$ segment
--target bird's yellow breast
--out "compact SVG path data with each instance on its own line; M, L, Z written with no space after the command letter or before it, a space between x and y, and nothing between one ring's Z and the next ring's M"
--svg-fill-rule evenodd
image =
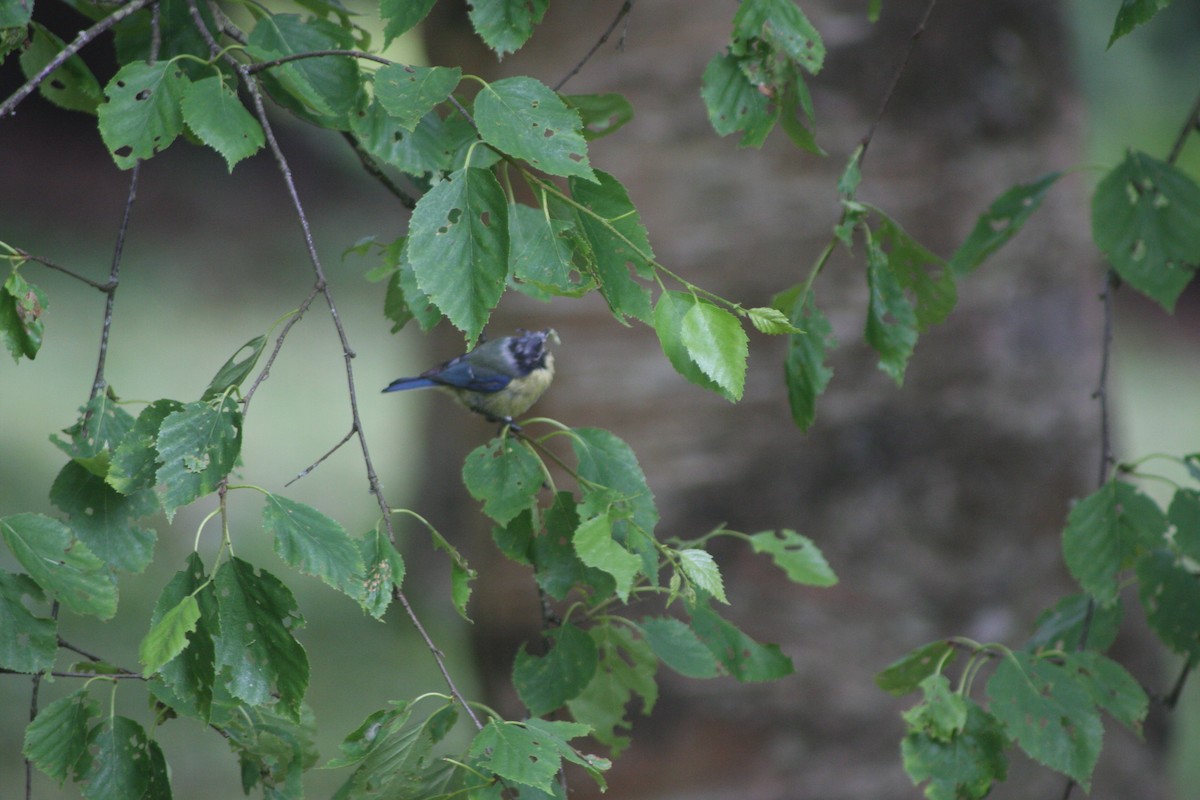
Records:
M496 419L514 418L524 413L535 403L550 386L554 375L554 363L552 354L546 353L543 367L534 370L526 376L514 379L502 390L492 393L484 393L460 390L454 392L462 403L472 410Z

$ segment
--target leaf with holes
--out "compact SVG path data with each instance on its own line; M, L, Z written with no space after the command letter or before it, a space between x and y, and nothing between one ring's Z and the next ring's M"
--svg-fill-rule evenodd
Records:
M468 455L463 468L463 481L473 498L484 501L484 513L501 524L507 523L529 507L540 488L544 477L540 460L527 446L516 442L510 437L497 437L490 442L475 449Z
M166 487L161 499L168 519L172 519L176 509L212 492L233 467L240 452L242 438L241 413L234 398L228 395L217 403L200 401L188 404L181 410L170 413L163 421L157 439L157 449L162 466L157 471L157 482Z
M1200 659L1200 582L1192 571L1178 564L1168 551L1159 550L1142 556L1136 566L1139 596L1146 613L1146 619L1151 628L1170 649L1193 660Z
M364 566L358 545L349 537L341 525L311 506L274 494L268 494L262 511L263 529L275 536L275 551L284 562L306 574L317 577L332 587L358 601L362 598L364 583Z
M45 598L41 588L27 575L0 571L0 668L17 672L34 673L49 669L53 666L57 650L57 624L55 619L35 616L25 605L26 598L38 603L44 602Z
M22 754L31 761L44 773L61 784L82 762L85 767L87 763L88 732L90 721L99 715L99 706L89 695L86 686L43 707L34 720L26 727Z
M149 751L149 741L143 728L134 720L119 715L105 719L91 731L88 742L92 756L90 765L81 778L86 783L82 795L88 800L125 800L142 797L150 785L153 761Z
M0 518L0 534L10 550L36 583L75 613L109 619L115 614L117 606L116 578L106 563L97 557L81 542L73 538L70 530L59 521L40 514L27 513Z
M513 668L513 686L532 716L541 716L562 707L567 701L577 696L590 682L597 668L597 647L591 636L580 628L568 623L547 633L550 650L543 656L532 655L526 647L518 651Z
M186 566L172 577L160 595L151 616L152 631L173 610L187 603L188 598L194 600L199 614L194 625L189 628L187 624L190 611L177 611L179 627L187 630L185 644L175 655L159 665L157 678L150 684L155 696L176 711L209 723L212 709L216 673L214 636L219 633L220 625L216 591L205 572L203 562L197 553L193 552L187 556Z
M500 57L516 51L530 38L536 25L541 22L549 4L549 0L473 0L469 5L469 17L476 31L486 44Z
M134 418L120 406L111 391L99 392L86 406L80 409L81 415L74 425L61 431L69 436L69 440L64 440L53 434L50 439L57 447L90 472L103 478L109 469L112 453L124 439L134 425Z
M0 337L17 363L23 357L33 360L42 346L44 330L42 316L47 304L47 297L41 289L25 280L15 269L0 287Z
M381 68L374 75L375 96L395 122L402 128L410 132L414 131L422 119L432 111L437 104L444 102L461 80L461 68L427 67L393 64Z
M73 55L43 80L38 89L46 99L63 108L94 114L104 96L99 83L85 62L77 55ZM63 51L65 45L62 40L39 23L33 23L28 45L20 56L21 69L27 79L36 75ZM24 8L28 10L33 3L0 3L0 7ZM0 23L0 28L9 27Z
M577 112L567 106L557 94L536 79L519 76L497 81L486 86L479 92L474 101L475 122L484 140L509 155L526 161L535 168L554 175L579 177L595 182L597 178L589 166L586 141L583 136L581 120Z
M70 461L62 469L51 486L50 501L68 515L68 523L73 532L97 556L115 568L135 573L141 573L151 562L157 535L153 529L139 528L133 522L157 511L159 506L156 496L149 488L126 495L117 492L101 477L92 473L75 461Z
M123 494L129 495L144 489L153 488L157 480L156 473L162 465L157 448L158 433L164 419L171 414L183 410L184 404L168 399L162 399L152 403L142 410L132 427L113 451L109 468L105 477L108 484Z
M750 536L750 542L754 553L767 553L778 567L783 570L791 581L805 585L824 587L836 585L838 579L820 550L812 540L790 529L785 529L778 531L763 531Z
M1080 501L1071 509L1063 536L1063 556L1069 570L1082 587L1101 605L1106 606L1116 601L1118 589L1118 574L1132 565L1140 553L1160 547L1167 529L1167 519L1155 502L1128 483L1111 480L1094 493Z
M106 100L98 109L100 135L119 168L127 169L167 148L182 131L184 122L180 106L190 83L180 66L175 61L163 61L158 63L134 62L122 67L105 87Z
M948 266L952 274L960 276L972 271L1016 234L1039 208L1049 190L1063 174L1055 171L1029 184L1019 184L1002 193L978 219L968 237L949 259Z

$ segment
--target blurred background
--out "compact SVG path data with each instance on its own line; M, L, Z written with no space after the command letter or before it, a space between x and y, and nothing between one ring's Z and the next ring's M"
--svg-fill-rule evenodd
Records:
M921 339L903 390L881 375L861 343L863 284L854 259L836 258L817 286L840 341L833 384L807 437L792 428L780 375L781 342L752 338L746 400L736 408L685 384L662 358L651 330L618 327L600 304L504 300L492 331L553 325L562 336L557 384L537 410L569 424L608 427L634 445L663 512L661 535L697 535L724 521L739 531L791 526L816 539L843 580L834 590L799 590L738 549L719 552L738 624L761 640L780 642L799 674L767 687L662 676L664 696L652 717L636 717L632 746L610 778L611 796L635 798L917 798L899 765L900 711L912 702L875 691L871 675L916 645L952 633L1019 644L1040 608L1071 588L1058 559L1058 535L1070 501L1094 488L1099 459L1094 391L1099 363L1101 263L1088 238L1086 196L1100 169L1083 168L1062 182L1026 231L961 287L958 313ZM867 157L862 192L931 249L948 256L996 193L1056 168L1113 164L1127 145L1164 157L1193 99L1200 12L1180 2L1138 33L1104 50L1117 4L1003 1L937 7ZM830 50L826 71L812 82L825 160L798 153L777 133L762 151L741 151L709 130L697 90L703 65L726 41L732 2L641 3L566 90L626 92L638 115L620 134L593 144L592 163L625 181L663 262L702 285L753 306L804 277L838 215L832 181L866 128L925 3L890 0L878 25L865 22L865 4L804 3ZM366 234L389 239L406 231L407 212L366 175L338 138L275 118L351 341L364 426L390 503L424 513L482 570L470 628L448 606L445 566L418 529L407 530L408 592L469 694L519 716L506 683L514 647L537 632L537 599L520 571L495 564L487 530L458 478L463 456L494 431L437 395L380 396L375 389L460 351L462 338L444 326L427 339L411 328L391 337L380 286L362 278L374 261L342 253ZM302 301L313 281L296 222L273 164L263 153L227 172L219 156L179 142L144 166L122 269L106 375L123 400L195 399L228 356ZM106 276L128 184L82 119L33 97L0 126L0 239L100 280ZM346 447L293 487L283 486L350 430L341 353L327 311L319 301L294 331L251 408L240 474L245 481L314 505L360 536L377 518L356 446ZM344 736L389 699L442 689L430 657L396 613L378 624L343 597L281 565L259 530L260 496L243 491L230 495L236 552L296 587L313 678L309 701L320 723L322 763ZM73 423L91 385L104 303L100 293L32 263L22 272L49 295L45 344L34 363L0 360L0 513L54 512L45 494L65 459L47 436ZM1120 457L1196 451L1196 292L1172 316L1120 291L1112 388ZM558 3L525 49L497 64L473 38L460 3L443 3L395 59L459 65L488 78L526 72L551 84L573 67L617 13L620 2ZM1110 727L1091 798L1190 798L1200 793L1193 691L1178 715L1151 717L1144 745ZM62 636L130 666L158 592L187 556L209 501L155 526L160 542L148 576L122 579L121 613L110 623L64 617ZM223 741L180 719L159 729L178 799L239 797L238 767ZM22 784L19 737L28 716L29 681L0 675L0 798L16 797ZM1179 668L1135 630L1117 648L1151 689L1165 687ZM1019 762L994 798L1059 796L1061 779ZM328 796L345 776L317 770L308 775L308 797ZM144 693L122 685L117 707L145 723ZM0 97L21 83L12 57L0 69ZM77 797L38 775L36 798ZM79 685L63 679L43 686L43 705ZM200 535L201 552L210 559L220 538L214 522ZM103 82L111 71L100 44L87 58ZM1191 145L1182 163L1195 173L1200 148ZM17 568L5 550L0 569Z

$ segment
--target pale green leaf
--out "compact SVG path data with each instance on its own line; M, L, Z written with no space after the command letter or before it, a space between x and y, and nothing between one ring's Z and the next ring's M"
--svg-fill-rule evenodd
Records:
M692 293L669 290L661 293L654 309L653 322L662 350L675 370L693 384L724 395L722 387L706 374L692 358L683 340L683 319L698 301Z
M720 602L728 604L728 600L725 593L723 580L718 566L711 554L704 550L691 548L678 551L680 567L690 583Z
M748 338L738 319L731 313L706 302L697 301L684 316L680 336L691 360L720 387L721 395L732 402L740 400L743 393L748 352Z
M39 90L46 99L63 108L93 114L104 97L99 83L85 62L76 54L66 60L63 65L49 74L39 85ZM64 50L65 44L61 39L39 23L35 22L30 29L29 43L20 56L21 69L27 79L36 75ZM32 6L32 0L26 2L9 0L0 4L0 8L11 8L27 12ZM10 27L0 23L0 28Z
M606 513L582 521L574 534L573 542L576 553L585 565L599 569L611 575L616 582L616 595L627 602L634 578L642 568L642 560L613 540L612 520Z
M23 357L33 360L41 348L44 332L44 323L42 316L48 301L46 296L40 288L27 282L15 269L0 287L0 337L17 363Z
M105 476L106 482L122 494L129 495L155 486L158 469L162 466L157 449L158 433L164 419L173 413L184 410L184 404L168 399L162 399L152 403L142 410L131 429L123 437L112 454L109 468Z
M188 594L153 624L139 646L139 659L144 668L144 674L151 675L182 652L187 645L187 635L195 630L201 614L199 604L194 596Z
M221 76L215 75L192 83L185 90L181 103L184 122L201 141L218 152L224 159L230 172L238 162L254 154L263 146L265 139L261 125L242 104L233 90L226 85Z
M317 577L330 586L357 600L361 599L364 588L364 566L359 548L338 523L311 506L274 494L268 494L263 509L262 517L264 530L275 536L275 551L284 562L306 574Z
M805 585L824 587L835 585L838 579L821 552L812 540L790 529L776 531L765 531L749 536L753 552L769 554L774 563L785 572L791 581Z
M119 168L127 169L167 148L182 131L184 120L179 106L190 84L180 65L173 61L161 61L157 63L135 62L124 65L105 87L106 101L98 107L100 135Z

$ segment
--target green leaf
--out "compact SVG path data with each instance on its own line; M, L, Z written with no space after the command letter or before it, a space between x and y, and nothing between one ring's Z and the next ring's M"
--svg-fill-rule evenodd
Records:
M1063 536L1063 556L1069 570L1083 589L1093 596L1099 605L1108 606L1117 600L1118 572L1131 566L1140 553L1160 546L1167 529L1167 518L1154 502L1130 484L1111 479L1096 492L1079 502L1071 509Z
M582 133L584 138L589 141L609 135L622 127L633 119L634 111L627 98L618 93L606 93L602 94L562 95L561 100L579 115L583 128Z
M516 51L529 39L535 26L540 23L549 4L549 0L474 0L469 5L469 17L476 31L486 44L500 57Z
M729 602L725 594L723 580L718 566L712 555L705 550L691 548L678 551L680 567L690 583L700 590L711 596L718 601L727 604Z
M573 296L587 290L591 284L572 279L572 274L578 271L575 261L575 255L570 239L575 227L570 221L554 218L545 210L519 204L509 205L509 270L515 279L552 294Z
M1102 179L1096 188L1092 204L1092 239L1123 280L1170 311L1200 264L1200 187L1180 169L1140 152L1130 151L1123 162Z
M544 535L532 536L532 520L527 521L531 543L531 560L535 570L535 577L540 588L554 599L564 600L572 590L578 588L593 599L600 599L610 596L615 589L615 581L607 572L585 565L576 554L572 540L580 522L573 496L568 492L559 492L543 517ZM531 515L527 514L514 520L514 524Z
M902 740L901 749L905 769L915 786L927 781L925 795L928 800L980 800L989 794L994 783L1003 781L1007 774L1007 760L1004 754L1008 742L998 721L968 698L964 700L967 707L966 723L961 733L947 740L938 739L922 731L912 731Z
M723 137L739 131L745 134L739 145L743 147L760 144L779 117L780 111L760 89L750 81L741 68L741 59L726 53L713 56L702 75L701 95L706 107L710 123L717 134Z
M365 610L377 619L381 619L391 601L393 587L401 587L407 570L402 556L395 548L384 533L377 529L373 529L358 543L365 570L364 588L360 602Z
M837 346L831 325L817 306L810 292L802 303L794 304L790 317L793 324L804 332L788 336L788 350L784 364L785 378L793 421L803 431L807 431L815 421L816 400L824 392L833 374L833 370L824 364L829 352Z
M375 750L404 728L412 716L413 708L411 704L405 701L392 701L392 707L372 712L359 727L345 737L339 746L342 756L331 759L323 768L339 768L360 763Z
M157 448L158 432L167 416L184 409L184 404L168 399L153 401L140 413L132 427L121 439L112 454L109 468L105 476L106 482L122 494L131 495L141 490L153 488L157 482L156 474L162 465Z
M154 64L143 62L130 63L121 68L105 87L105 102L97 108L101 136L119 168L127 169L167 148L184 129L180 104L188 88L189 80L179 65L172 61L162 61Z
M230 745L238 755L241 766L243 789L248 795L256 785L261 785L264 797L273 800L299 800L303 795L303 772L316 763L318 756L314 742L315 730L315 719L310 709L303 707L298 718L281 715L270 708L238 705L224 726Z
M464 462L463 473L464 482L471 496L484 502L484 513L501 524L505 524L530 507L542 485L544 478L541 461L527 446L514 441L511 436L497 437L472 451Z
M231 389L240 386L253 370L265 347L267 340L266 335L261 335L248 341L233 354L218 371L201 397L202 400L211 401L223 395Z
M633 580L641 569L643 561L613 540L612 520L608 514L601 514L582 521L574 534L573 543L576 553L585 565L601 570L611 575L616 583L616 592L623 602L627 601L632 587Z
M751 323L759 332L770 335L793 334L801 334L805 332L791 323L786 314L776 308L770 307L759 307L747 309L747 315Z
M874 207L873 210L881 218L875 237L887 255L888 270L895 276L900 285L915 298L915 314L918 328L921 332L945 320L956 304L956 289L954 275L943 260L922 246L914 239L894 220Z
M768 553L775 564L784 571L790 580L796 583L813 586L826 587L835 585L838 579L819 549L810 539L788 528L778 531L765 531L749 536L752 548L755 553Z
M83 775L84 785L83 796L89 800L128 800L141 797L150 785L151 769L147 737L142 727L134 720L119 715L104 720L92 730L87 744L92 753L91 765Z
M1148 711L1149 699L1139 683L1121 665L1098 652L1086 650L1067 653L1064 657L1064 668L1069 671L1088 693L1095 704L1106 711L1122 724L1141 735L1141 727Z
M242 104L234 91L227 86L221 76L215 75L192 83L186 88L181 101L183 120L202 142L217 151L224 159L230 172L237 163L261 149L265 140L261 125Z
M583 209L576 212L578 227L594 259L595 277L600 289L615 317L623 323L628 315L649 323L651 317L650 292L629 274L630 264L637 274L647 278L652 277L654 256L646 230L623 185L614 176L596 170L597 183L575 177L569 180L570 195Z
M578 472L588 485L608 488L612 494L598 493L599 503L594 512L609 511L614 537L629 550L642 555L642 570L653 584L657 582L657 553L653 540L653 531L659 520L659 514L644 474L633 451L623 440L606 430L593 428L574 428L572 439L572 446L578 461ZM585 512L583 516L593 516Z
M47 297L40 288L27 282L14 270L0 287L0 337L16 362L23 356L31 360L35 358L42 344L44 331L44 324L41 318L47 304Z
M264 530L274 535L276 552L284 562L306 574L317 577L330 586L357 600L361 599L364 588L364 566L359 547L338 523L312 507L275 494L268 494L262 515Z
M474 119L482 138L504 153L527 162L536 169L563 177L576 176L595 182L596 178L590 167L579 115L567 106L556 93L532 77L517 76L499 80L484 87L474 99Z
M91 473L76 461L69 461L58 474L50 490L50 501L67 515L70 528L92 553L115 568L137 573L142 572L151 562L157 537L154 530L139 528L133 522L158 510L158 501L151 491L144 490L128 495L122 495L106 483L104 478Z
M1123 606L1120 599L1108 606L1097 605L1089 594L1075 594L1062 599L1038 616L1034 632L1024 648L1032 652L1042 649L1069 651L1079 647L1086 624L1088 630L1087 649L1103 652L1109 649L1116 639L1123 616Z
M69 529L60 522L40 514L24 513L0 519L0 532L9 549L37 584L60 601L74 613L108 619L115 615L117 604L117 590L114 576L103 561L95 556L82 542L73 538Z
M308 684L309 666L305 651L291 633L304 623L290 590L274 576L264 570L256 574L253 566L237 557L221 565L214 577L219 600L220 636L217 642L217 660L219 665L229 670L228 687L234 696L254 706L270 702L276 693L286 712L298 719L302 700Z
M868 343L880 356L880 366L898 385L902 384L906 365L913 352L917 338L917 323L915 311L904 294L902 286L889 266L887 257L874 238L867 235L867 278L869 293L869 301L865 335Z
M449 180L434 185L418 203L410 221L407 255L413 267L418 286L454 325L464 332L471 341L477 339L504 290L508 277L507 199L496 178L487 169L465 168L452 173Z
M966 724L968 715L968 700L951 689L949 680L943 674L931 674L921 681L920 686L923 692L922 701L902 714L911 731L918 731L938 741L949 742L962 732Z
M628 629L611 624L600 624L590 630L601 658L592 680L580 695L568 702L568 707L575 720L591 727L591 736L609 748L614 756L630 744L630 739L627 735L631 724L627 717L627 708L636 693L640 698L639 708L644 715L651 713L659 695L654 678L657 667L657 658L646 643L633 637Z
M84 768L89 762L87 755L89 725L91 720L99 715L99 705L89 697L86 686L53 702L41 709L34 720L26 727L22 754L36 765L38 769L61 785L83 760Z
M347 736L341 745L343 756L330 762L326 768L358 764L356 770L346 785L357 791L351 797L373 796L394 798L413 797L426 797L432 794L423 790L432 770L438 768L440 759L433 758L432 748L443 740L457 718L457 709L451 704L443 705L419 724L411 725L412 707L401 703L392 708L380 710L370 715L358 729Z
M201 615L198 601L194 596L188 595L183 598L152 625L139 647L139 659L144 668L144 674L151 675L182 652L187 645L187 635L195 631Z
M214 491L219 483L234 467L241 448L241 413L234 398L227 395L218 402L190 402L181 410L170 413L164 419L158 432L157 449L161 463L156 476L157 482L166 486L161 502L169 520L173 519L176 509Z
M197 553L188 553L185 568L175 573L162 591L151 616L152 629L158 626L168 613L186 603L189 598L196 602L199 615L195 624L186 634L187 640L181 651L158 667L158 678L163 684L153 693L161 699L169 691L170 699L164 701L177 712L193 716L205 722L210 721L214 696L216 645L213 637L220 633L219 612L215 589L205 573L203 562Z
M791 659L782 653L778 645L772 644L763 645L755 641L718 615L706 605L700 604L691 610L692 628L700 639L727 671L740 682L758 682L775 680L791 674L795 671Z
M697 678L712 678L718 674L718 665L715 657L688 625L677 619L667 617L647 618L640 621L640 626L647 642L655 653L665 664L686 677Z
M1170 553L1160 550L1145 555L1138 561L1136 567L1139 597L1146 613L1146 619L1150 627L1171 650L1194 660L1200 659L1200 585L1194 572L1176 563Z
M29 24L33 9L33 0L8 0L0 5L0 28L16 28L23 27Z
M384 46L390 45L393 40L412 29L424 19L432 8L436 0L381 0L379 10L381 19L385 22L384 37Z
M99 83L85 62L77 55L73 55L43 80L39 86L42 96L54 104L66 109L80 111L94 115L104 96ZM20 56L21 69L27 80L36 75L53 60L65 47L64 41L39 23L34 22L30 29L29 43ZM1 4L25 14L32 6L31 1ZM0 28L10 27L0 23Z
M117 63L126 64L136 61L173 61L190 78L211 74L212 68L209 62L211 55L208 44L193 21L187 0L158 0L157 7L157 23L152 20L153 15L149 8L144 8L115 25L113 42ZM206 28L211 32L219 29L207 4L198 4L198 10ZM78 10L90 14L89 9L103 9L103 5L73 0L71 4ZM181 54L189 57L177 60Z
M351 129L361 145L373 156L417 178L423 178L429 174L446 172L451 169L453 156L462 142L452 138L453 128L441 120L434 111L426 115L411 132L401 127L395 118L388 114L378 99L373 99L368 107L351 116ZM473 131L462 131L469 138L474 139Z
M607 789L600 772L611 768L611 762L607 759L588 754L583 754L568 744L569 740L587 735L591 732L587 725L566 721L551 721L540 719L530 719L525 721L525 726L554 748L561 758L584 768L597 783L602 793Z
M875 683L882 690L897 696L901 696L913 692L929 677L938 673L952 662L957 654L950 642L946 640L937 640L917 648L891 664L875 676Z
M299 59L273 68L266 73L278 79L280 85L305 108L319 115L330 116L340 123L359 107L365 97L361 84L362 77L355 59L342 56L328 56ZM260 17L247 41L247 50L256 59L267 61L295 54L332 49L352 49L355 44L347 29L329 20L306 18L293 14L275 14Z
M733 48L736 52L754 39L761 39L771 45L772 49L782 53L812 74L819 72L822 67L825 54L825 48L818 32L808 20L794 0L746 0L740 4L733 21Z
M550 792L564 758L585 767L595 778L599 779L598 770L607 768L607 762L603 759L582 756L566 742L591 732L588 726L572 722L531 719L523 723L492 720L475 736L468 753L498 776L512 782Z
M738 319L731 313L704 301L697 301L684 316L680 333L680 338L690 357L702 371L720 387L720 394L732 402L740 400L743 392L748 351L748 338Z
M1171 5L1172 0L1122 0L1122 5L1118 12L1108 44L1109 49L1120 38L1130 33L1137 27L1147 22L1161 10Z
M597 669L597 649L592 637L585 631L568 623L548 633L549 651L543 656L532 655L525 646L517 653L513 669L513 686L532 716L541 716L562 707L567 701L579 695L592 679Z
M396 123L406 131L413 132L421 121L440 103L444 102L458 85L462 74L460 68L427 67L392 64L381 68L374 75L375 96Z
M1190 489L1178 489L1173 496L1168 511L1168 520L1175 530L1173 540L1175 545L1183 555L1196 561L1200 561L1200 492Z
M692 358L683 340L682 333L683 319L698 302L692 293L668 290L661 293L654 309L653 324L664 353L677 372L693 384L724 395L723 388L707 375Z
M1072 778L1087 792L1090 788L1090 777L1099 755L1103 732L1098 713L1087 690L1063 667L1045 660L1036 660L1027 653L1014 652L1003 660L987 684L991 712L1004 724L1007 734L1016 740L1023 751L1033 759Z
M117 405L115 397L109 392L100 392L81 410L81 415L74 425L62 431L70 437L67 442L52 434L50 440L79 464L97 476L104 477L108 470L113 451L133 427L134 418Z
M35 673L50 669L54 663L57 651L57 624L55 619L35 616L25 605L25 597L37 603L43 603L45 598L41 588L26 574L0 572L0 669L29 673Z
M1054 171L1028 184L1018 184L1007 190L992 202L987 211L981 214L969 235L948 261L948 268L953 275L962 276L974 270L1017 233L1039 208L1049 190L1064 173Z

